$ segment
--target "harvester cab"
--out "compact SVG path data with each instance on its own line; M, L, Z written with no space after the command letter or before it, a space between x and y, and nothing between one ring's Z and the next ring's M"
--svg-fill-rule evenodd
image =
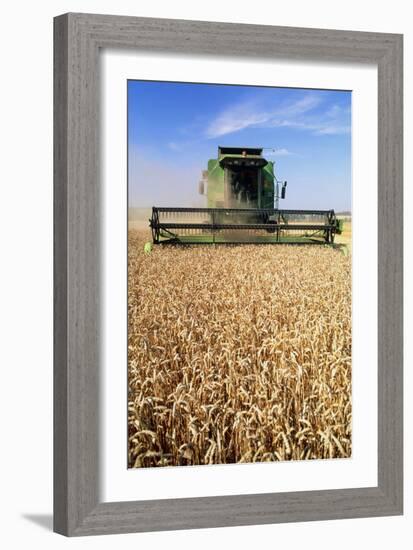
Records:
M279 200L286 197L287 182L279 181L276 177L273 162L263 158L263 148L239 147L219 147L217 158L208 160L208 168L202 172L202 178L199 184L199 191L206 199L207 208L161 207L153 207L150 223L154 243L178 242L190 244L203 243L266 243L270 244L285 243L333 243L335 234L342 230L333 210L279 210Z

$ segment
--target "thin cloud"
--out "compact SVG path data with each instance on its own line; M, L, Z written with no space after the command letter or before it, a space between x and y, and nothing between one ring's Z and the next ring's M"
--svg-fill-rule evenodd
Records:
M294 101L286 102L281 106L276 109L265 109L260 107L257 101L252 100L243 102L229 108L218 115L207 127L206 134L206 138L214 138L239 131L252 126L269 127L273 126L274 121L274 117L280 116L295 117L317 107L321 101L320 97L314 95L306 96Z
M321 97L316 95L307 95L302 98L293 102L286 103L280 108L276 110L274 114L282 113L286 117L292 117L300 115L318 107L322 101Z
M317 134L322 135L333 135L346 134L350 133L351 129L352 128L348 125L344 125L346 126L328 126L319 128L316 132Z
M283 156L289 156L293 154L292 152L285 148L278 148L280 149L275 149L271 150L266 153L266 156L270 157Z
M275 109L265 109L255 100L245 101L229 108L222 112L210 122L205 131L205 138L211 139L230 134L252 127L268 128L281 127L287 127L310 132L314 134L323 135L344 134L350 132L350 126L348 122L349 112L336 105L329 107L327 111L315 114L314 110L322 104L321 95L311 94L294 101L284 102Z
M173 141L169 141L167 145L169 149L176 152L180 152L184 149L183 148L182 144Z
M351 126L348 124L340 124L338 123L334 124L331 120L327 120L321 119L320 122L299 122L292 120L274 120L271 127L286 127L293 128L310 131L313 135L329 135L348 134L351 130Z
M209 124L206 130L206 138L215 138L242 130L249 127L264 123L271 118L271 113L257 109L259 108L253 102L244 102L228 109L222 113Z

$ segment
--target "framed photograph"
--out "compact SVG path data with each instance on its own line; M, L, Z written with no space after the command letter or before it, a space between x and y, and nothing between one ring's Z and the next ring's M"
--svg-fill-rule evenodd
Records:
M55 191L54 530L68 536L242 525L403 514L402 364L402 35L83 14L66 14L55 18L55 100L54 187Z

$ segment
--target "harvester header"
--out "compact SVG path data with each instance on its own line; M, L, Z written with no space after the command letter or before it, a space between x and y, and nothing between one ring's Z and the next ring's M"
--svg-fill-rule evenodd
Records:
M187 244L204 243L236 243L241 242L274 244L279 243L333 243L335 234L341 232L341 226L333 210L279 210L279 200L285 198L287 182L281 182L276 177L273 163L262 156L263 148L241 147L223 147L219 146L217 158L208 160L208 168L202 172L202 178L199 184L199 193L206 197L207 208L153 207L150 223L154 243L178 242Z

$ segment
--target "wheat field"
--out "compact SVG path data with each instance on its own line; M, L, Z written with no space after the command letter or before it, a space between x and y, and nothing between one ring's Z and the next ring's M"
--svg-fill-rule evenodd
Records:
M144 254L143 245L151 238L145 230L130 229L128 252L128 467L144 467L274 461L351 457L351 258L325 246L276 246L254 245L185 247L173 246L156 246L150 254Z

